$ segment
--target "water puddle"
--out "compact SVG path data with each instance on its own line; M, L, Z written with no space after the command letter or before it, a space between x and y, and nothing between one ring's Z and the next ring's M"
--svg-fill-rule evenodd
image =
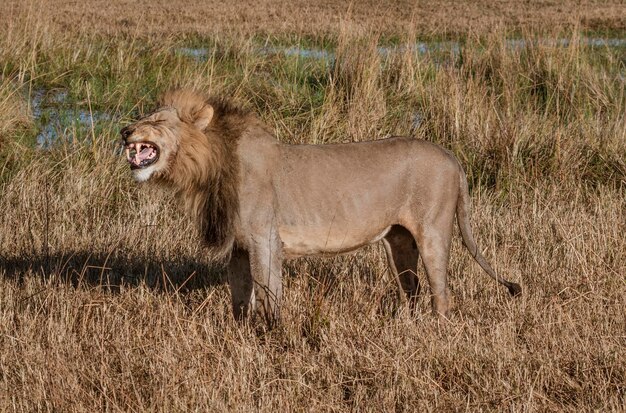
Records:
M572 43L572 39L563 38L559 39L541 39L537 40L517 39L507 39L507 47L514 50L527 48L530 46L557 47L569 47ZM578 43L582 46L597 48L605 47L612 48L626 47L626 38L581 38Z
M459 54L462 45L459 42L447 41L445 42L433 42L431 43L419 42L413 45L382 46L378 48L379 54L384 57L407 53L410 53L423 55L431 53L446 53Z
M289 47L263 47L257 51L262 55L283 55L287 57L296 57L306 59L325 60L332 61L336 57L334 52L322 49L314 49L302 48L295 46L291 46Z
M381 56L385 57L408 52L423 55L427 54L450 53L456 55L460 53L462 43L454 41L442 41L438 42L418 42L413 45L382 46L378 47L378 51ZM329 50L291 46L286 47L272 46L265 46L255 50L260 55L283 55L287 57L295 57L305 59L323 60L332 62L335 58L335 53ZM546 47L570 47L572 39L562 38L560 39L541 39L537 40L517 39L507 39L506 44L509 49L516 50L538 45ZM579 42L581 46L615 48L626 47L626 38L581 38ZM194 48L188 47L175 49L175 53L201 61L207 60L210 54L210 49L201 47Z
M411 131L414 132L420 128L424 119L424 114L419 111L415 111L417 112L413 112L411 119Z
M42 126L36 137L37 146L45 149L50 147L62 137L81 135L89 138L91 129L104 122L112 120L109 114L98 112L89 112L81 110L73 110L69 109L50 116ZM73 133L79 130L79 133Z
M199 48L183 47L181 48L177 48L175 51L176 54L194 59L194 60L203 61L207 60L209 55L209 48Z
M82 136L86 141L91 135L92 130L102 127L104 123L110 123L113 119L108 113L93 111L69 104L67 92L63 90L55 91L35 90L31 98L31 109L39 130L35 138L37 147L46 149L62 139L71 137L75 139Z

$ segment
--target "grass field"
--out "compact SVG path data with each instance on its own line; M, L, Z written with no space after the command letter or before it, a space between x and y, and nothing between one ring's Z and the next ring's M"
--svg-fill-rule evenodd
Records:
M0 3L0 411L221 411L525 411L625 411L626 390L626 7L622 2L510 2L506 1L393 3L281 2L270 0L233 6L215 2L40 1ZM455 235L449 272L455 307L448 321L431 317L425 273L418 270L423 289L417 317L399 303L381 246L372 246L352 255L325 260L302 259L286 263L283 324L264 333L232 320L224 272L206 258L194 229L168 193L133 183L119 146L118 129L152 108L157 95L173 85L189 86L228 96L259 114L281 141L296 143L346 142L409 134L444 145L458 156L468 173L473 204L472 223L480 247L499 273L523 286L523 296L513 299L482 272Z

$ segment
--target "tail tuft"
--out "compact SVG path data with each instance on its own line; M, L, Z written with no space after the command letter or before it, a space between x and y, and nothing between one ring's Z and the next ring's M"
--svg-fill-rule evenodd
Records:
M508 288L510 294L514 297L520 296L522 293L522 289L520 285L515 283L509 283Z

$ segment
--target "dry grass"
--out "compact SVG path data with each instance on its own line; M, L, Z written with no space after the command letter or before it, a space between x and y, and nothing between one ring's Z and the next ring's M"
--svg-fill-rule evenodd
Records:
M553 3L537 3L536 11L525 11L517 3L483 2L489 9L468 32L473 10L445 3L409 31L404 7L378 12L359 3L352 11L364 24L336 23L321 6L302 16L303 4L258 3L255 9L237 14L222 5L219 13L191 2L167 24L159 19L171 4L155 2L142 13L115 2L107 9L94 0L75 5L50 0L22 4L3 2L0 57L0 411L573 411L623 411L626 400L626 139L623 49L589 48L577 42L580 31L552 32L523 29L524 38L538 41L525 48L509 48L505 39L510 30L553 20L564 27L571 22ZM285 265L285 318L277 329L265 333L233 322L223 273L207 261L190 224L167 194L133 184L115 142L120 125L152 103L156 93L173 84L191 85L226 94L257 110L285 142L355 141L392 134L414 134L452 148L466 167L472 188L474 233L498 272L523 285L525 295L513 300L482 272L456 238L450 265L450 281L457 306L448 322L430 317L427 287L419 300L422 313L412 319L398 302L380 246L328 261L298 260ZM59 133L59 142L47 151L32 148L37 124L30 98L41 88L49 95L64 89L73 108L110 113L113 119L86 127L71 123ZM333 44L334 64L258 52L258 33L297 38L311 34L313 45ZM418 55L411 48L417 32L433 34L466 33L460 53ZM592 21L605 28L623 28L623 4L575 5L590 18L576 21L580 28ZM212 46L207 60L198 62L173 52L191 39ZM395 18L400 41L398 52L386 56L378 53L381 37ZM566 37L576 46L553 47L539 40ZM489 16L498 16L508 29L488 30ZM227 26L246 17L249 23L229 33ZM308 33L303 22L324 22ZM420 2L414 15L432 7ZM461 9L466 19L454 20Z
M116 188L122 194L128 181L110 159L92 172L69 168L59 176L60 188L45 188L46 177L37 178L42 165L35 165L14 182L26 185L22 192L9 186L1 206L20 205L4 216L2 250L16 255L2 259L1 322L2 409L84 411L112 410L141 411L233 410L286 411L492 410L540 411L597 409L619 411L624 402L624 351L626 244L625 194L576 186L566 189L547 186L516 194L503 206L487 192L476 197L473 217L478 237L499 270L522 282L527 294L514 301L485 276L456 241L451 262L451 282L458 308L448 323L430 318L426 294L419 303L425 314L412 319L402 309L394 316L395 292L379 247L331 262L298 261L288 265L283 326L261 336L231 320L228 292L220 277L206 272L202 256L185 225L167 206L152 208L151 197L141 200L121 196L119 213L102 215L106 205L83 193L97 179L98 188ZM208 281L205 288L175 293L182 280L193 274ZM27 194L44 194L49 190L49 262L42 251L46 218L45 196L35 198ZM120 277L132 285L107 288L107 281L118 286ZM116 172L107 179L100 178L107 167ZM136 287L134 277L145 279ZM71 277L76 286L63 281Z
M552 29L555 24L593 30L622 30L626 28L626 6L620 0L582 2L570 0L555 2L536 0L521 2L503 0L457 1L452 0L398 1L388 3L371 0L359 1L321 1L295 0L288 3L276 0L226 2L210 0L181 2L165 0L144 0L131 3L119 0L90 0L79 2L70 2L59 0L6 0L0 7L0 19L8 19L28 7L41 12L40 19L48 21L55 27L68 31L86 31L109 35L121 33L168 35L174 33L210 34L225 33L314 35L335 34L341 20L352 20L362 28L391 35L403 35L409 27L424 35L464 34L468 32L487 32L499 25L511 29L534 28Z

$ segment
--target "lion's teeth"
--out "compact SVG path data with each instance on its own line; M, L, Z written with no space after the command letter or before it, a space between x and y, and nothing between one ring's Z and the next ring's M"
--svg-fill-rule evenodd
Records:
M130 160L131 158L130 155L130 149L128 146L125 150L125 152L127 160L131 161Z

